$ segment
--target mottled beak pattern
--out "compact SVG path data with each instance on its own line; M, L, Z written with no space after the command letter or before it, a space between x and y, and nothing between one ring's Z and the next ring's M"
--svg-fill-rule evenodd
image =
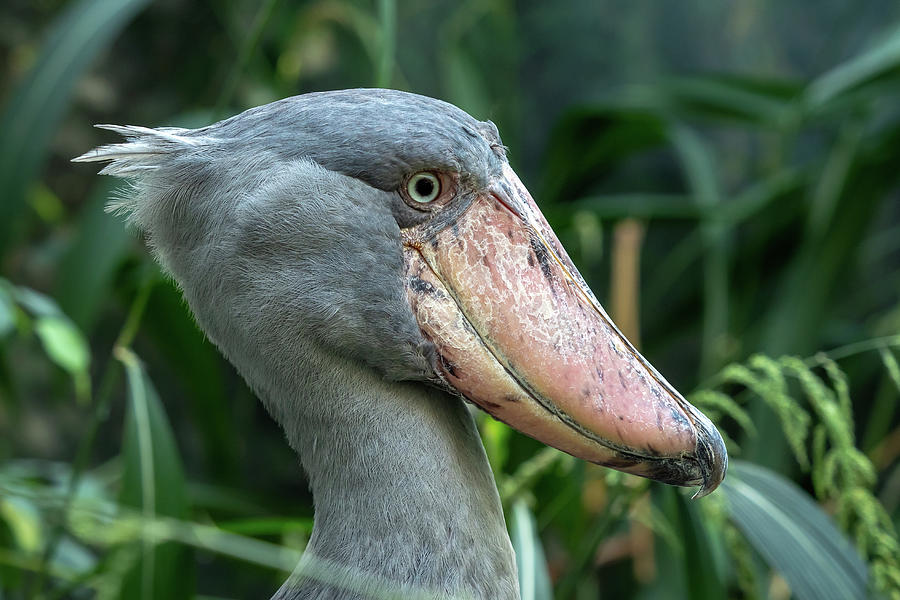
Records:
M514 428L542 442L589 461L670 484L701 487L696 496L706 495L717 487L726 473L727 455L722 438L710 421L686 400L649 364L615 326L571 261L532 198L508 164L500 176L448 219L404 229L407 295L422 332L436 346L439 374L445 385Z

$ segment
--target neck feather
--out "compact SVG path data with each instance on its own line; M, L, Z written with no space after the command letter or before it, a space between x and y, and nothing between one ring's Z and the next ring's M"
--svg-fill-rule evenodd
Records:
M498 492L473 420L462 401L419 384L388 382L367 368L328 358L318 371L315 394L299 399L296 391L278 390L288 396L274 402L297 416L281 422L307 473L315 501L315 525L307 551L315 560L356 571L364 585L367 578L444 597L507 599L518 598L515 559L505 526ZM319 598L358 598L354 593L301 575L303 563L275 597L280 599ZM335 579L343 580L342 569L335 569Z
M309 275L330 271L316 264L332 265L339 254L346 261L347 239L314 238L335 251L324 259L303 245L310 242L293 228L286 244L254 248L246 232L233 223L229 226L244 233L226 236L212 235L208 244L183 240L157 240L161 258L178 281L190 283L182 289L203 330L241 373L284 430L307 472L315 503L315 525L307 551L311 556L389 585L428 590L444 598L507 600L518 598L516 566L495 483L471 415L461 400L420 383L387 381L376 369L346 357L384 349L385 356L404 347L406 337L392 346L389 342L398 335L387 326L370 331L367 344L338 344L348 325L337 314L370 314L359 308L323 304L323 289L342 289L338 282L322 282ZM349 599L374 597L315 581L296 572L275 597L281 599ZM290 196L292 211L317 202L301 202ZM259 214L284 215L291 211L269 210ZM229 214L219 220L227 230ZM399 275L382 274L385 282ZM409 597L405 592L385 597Z

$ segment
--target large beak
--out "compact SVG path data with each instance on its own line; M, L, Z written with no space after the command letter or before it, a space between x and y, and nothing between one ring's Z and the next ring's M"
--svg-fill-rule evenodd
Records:
M438 356L438 368L445 383L501 421L538 440L588 461L675 485L702 486L695 498L714 491L726 474L727 455L722 438L710 421L687 401L641 356L612 322L582 278L516 174L506 165L502 175L455 214L439 215L429 223L404 230L408 298L424 335L434 343Z

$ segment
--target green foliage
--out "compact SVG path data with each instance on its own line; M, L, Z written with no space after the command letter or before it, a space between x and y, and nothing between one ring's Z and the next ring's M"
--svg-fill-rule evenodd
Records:
M197 329L176 288L164 280L143 247L103 206L113 186L67 160L106 139L87 126L94 122L199 126L261 102L316 89L384 85L439 96L499 125L512 161L600 299L615 284L608 269L620 220L639 219L647 229L641 251L641 346L646 356L722 428L735 461L721 491L696 503L674 489L595 467L542 446L483 416L478 421L509 520L524 589L562 599L860 597L864 578L887 597L900 598L898 430L900 298L900 173L896 158L900 140L900 7L886 0L851 9L823 0L798 23L796 3L771 0L722 8L714 3L616 3L579 0L562 10L552 3L467 2L400 3L389 0L310 0L305 2L151 3L140 0L82 0L60 4L13 1L0 8L0 93L4 94L0 131L0 594L6 598L255 597L275 589L296 565L311 533L312 504L293 454L239 377ZM307 576L376 587L384 598L397 590L306 554Z
M724 484L728 509L735 523L759 553L784 576L797 598L801 600L838 600L868 597L866 566L822 510L804 492L789 481L766 469L740 461L733 461L728 482Z
M72 90L98 53L105 49L128 22L146 4L148 0L83 0L71 4L57 19L42 46L42 54L0 114L0 131L4 132L0 140L0 189L4 189L4 202L0 203L0 249L11 240L14 225L18 222L28 189L44 160L47 147L69 103Z
M87 340L78 328L60 309L52 298L28 288L14 286L5 279L0 278L0 338L17 327L22 334L33 332L40 341L48 358L71 376L74 384L76 397L81 404L86 404L91 394L91 383L89 373L91 358Z
M854 538L861 553L870 561L873 581L878 590L893 597L900 597L900 544L892 521L872 492L878 477L872 461L856 447L852 409L848 379L836 362L825 353L819 353L807 361L788 355L777 360L761 355L753 355L745 364L728 364L713 380L713 386L740 385L752 392L778 414L785 435L800 467L811 471L813 487L820 500L835 507L835 515L840 525ZM757 430L749 428L746 412L721 392L705 390L691 396L691 400L714 417L728 416L753 435L758 435ZM878 348L884 354L893 345L900 345L900 336L880 340ZM761 535L765 526L748 527L743 531ZM826 381L815 372L817 365L825 371ZM761 541L756 547L785 546ZM808 591L808 598L820 598L819 592ZM790 381L796 382L798 390L791 392ZM779 501L779 506L788 507L789 501ZM885 362L886 369L890 375L890 362ZM799 391L806 402L799 400ZM785 522L794 521L786 517Z
M524 501L520 499L513 504L510 517L510 536L515 552L522 600L552 600L552 588L544 554L533 514Z
M129 402L125 428L122 480L118 500L121 505L138 508L145 519L152 519L159 515L186 518L189 510L183 470L173 435L158 396L137 357L128 349L119 346L116 356L124 365L128 380ZM128 597L144 599L188 597L189 587L183 583L189 574L190 557L185 555L184 549L172 544L156 547L146 541L140 546L138 563L124 585L122 594Z

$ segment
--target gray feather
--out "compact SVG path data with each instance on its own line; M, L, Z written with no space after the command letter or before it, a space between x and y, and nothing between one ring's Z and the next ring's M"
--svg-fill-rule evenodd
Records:
M421 333L405 298L400 227L428 217L404 204L396 190L411 173L424 168L454 170L464 175L462 185L477 188L497 173L505 160L496 129L439 100L388 90L347 90L294 97L250 110L200 130L103 125L127 140L95 149L75 159L81 162L110 161L101 173L128 178L133 185L113 206L144 232L157 258L180 286L201 328L243 375L277 421L300 456L315 497L316 523L308 551L408 587L434 590L445 597L517 598L515 565L495 486L472 419L460 400L423 384L434 377L434 350ZM279 593L279 598L355 598L354 594L296 575Z

